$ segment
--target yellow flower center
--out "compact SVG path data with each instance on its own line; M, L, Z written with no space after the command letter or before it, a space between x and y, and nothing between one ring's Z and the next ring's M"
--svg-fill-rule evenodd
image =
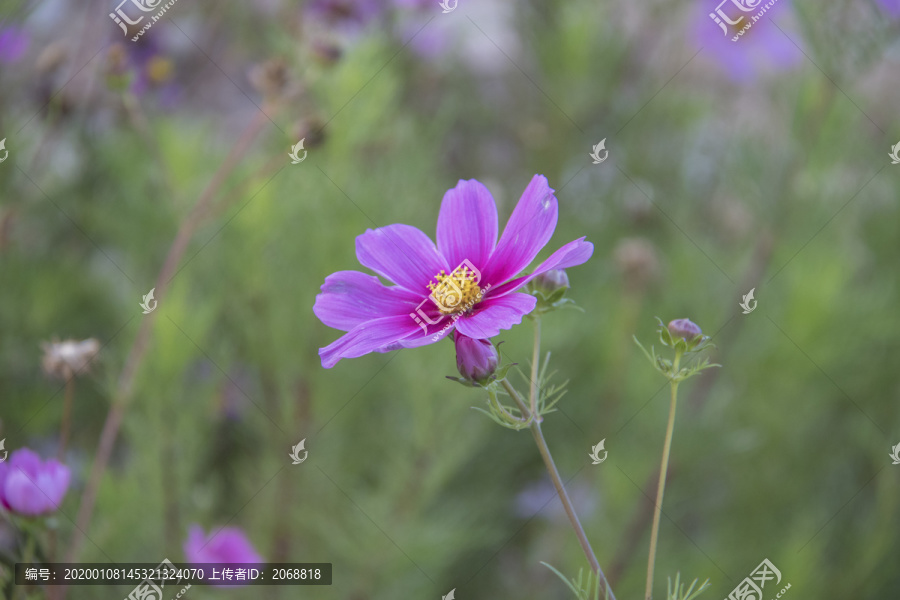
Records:
M473 306L482 300L483 292L476 282L476 274L465 266L459 266L451 274L447 275L444 270L435 276L436 283L429 283L428 287L432 292L430 296L436 304L443 315L452 315L470 310Z
M171 60L159 57L155 57L150 60L147 69L147 73L149 78L153 83L157 84L165 82L171 77L173 69L173 64Z

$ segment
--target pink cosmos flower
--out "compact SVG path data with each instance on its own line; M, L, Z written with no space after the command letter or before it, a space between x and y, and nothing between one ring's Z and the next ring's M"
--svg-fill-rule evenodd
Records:
M593 253L593 245L581 238L564 245L527 276L520 275L550 240L558 219L558 202L544 175L535 175L519 200L498 242L498 218L496 205L488 189L476 180L461 181L444 195L437 224L437 245L416 227L398 224L367 231L356 239L357 258L361 264L395 285L386 286L375 276L356 271L340 271L327 277L313 309L324 325L349 332L319 351L323 367L332 368L340 359L432 344L454 329L471 338L486 339L521 322L523 316L535 308L535 296L517 291L534 277L552 269L560 269L584 264Z
M37 516L57 510L67 490L70 480L70 472L68 468L54 459L42 461L36 453L25 447L11 453L9 460L0 464L0 503L7 509L24 516Z
M217 533L207 536L199 525L190 526L188 537L184 545L184 551L188 562L192 564L215 563L252 563L261 564L266 562L256 551L245 535L240 529L232 527L224 527Z

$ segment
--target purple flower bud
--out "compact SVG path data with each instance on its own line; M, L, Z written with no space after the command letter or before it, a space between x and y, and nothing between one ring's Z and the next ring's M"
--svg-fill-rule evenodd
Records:
M488 339L474 339L456 332L454 337L457 356L457 368L463 378L482 384L486 383L496 370L499 362L499 357L496 349Z
M553 269L545 272L535 277L533 281L535 288L543 292L548 295L560 289L570 287L568 278L565 270L559 269Z
M700 327L688 319L684 318L671 321L668 325L668 330L674 340L676 341L680 338L690 341L703 333Z
M57 510L67 490L70 480L70 472L68 468L54 459L42 461L36 453L26 448L21 448L11 454L9 461L0 463L0 503L7 509L24 516L34 516L46 514Z

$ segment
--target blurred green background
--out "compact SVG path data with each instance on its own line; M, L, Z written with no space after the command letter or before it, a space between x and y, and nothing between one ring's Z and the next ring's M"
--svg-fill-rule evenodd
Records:
M791 598L883 600L900 597L900 470L887 455L900 440L898 287L900 170L887 155L899 135L900 19L878 2L781 1L738 43L724 42L708 14L716 2L464 1L444 15L437 2L350 2L323 16L306 3L181 0L135 44L107 16L115 3L2 0L0 24L28 42L0 63L0 132L10 156L0 166L0 431L9 451L27 445L46 457L56 455L64 385L41 370L41 342L96 337L104 347L90 372L75 381L72 436L64 459L74 476L57 521L57 561L78 534L74 523L117 383L143 319L152 319L148 343L78 561L181 562L189 524L239 526L268 561L334 563L332 587L191 588L189 598L437 599L455 587L457 599L570 597L542 560L572 576L586 564L528 433L503 430L472 409L485 400L443 377L456 374L452 343L343 361L323 370L316 351L339 336L311 313L316 293L328 273L358 268L353 240L368 228L406 222L433 236L442 195L460 179L479 179L492 191L504 223L533 173L546 174L559 199L559 226L541 260L563 243L584 235L596 245L592 260L568 272L579 311L561 311L543 319L544 346L570 391L543 429L596 552L620 600L643 594L650 516L668 408L668 392L630 338L653 344L655 319L692 318L718 345L712 359L724 365L682 385L657 559L655 597L664 598L666 576L711 579L707 600L723 598L766 557L780 568ZM155 312L145 317L137 303L154 286L177 232L188 223L191 236ZM497 337L506 360L528 365L531 329L524 324ZM129 588L73 587L69 599L128 595ZM310 459L292 467L289 448L305 437ZM610 459L593 467L587 452L604 437ZM592 165L590 147L605 138L609 160ZM292 166L287 151L303 137L308 157ZM747 316L737 303L753 287L759 305ZM3 518L0 543L9 552L14 526ZM191 211L218 176L204 212Z

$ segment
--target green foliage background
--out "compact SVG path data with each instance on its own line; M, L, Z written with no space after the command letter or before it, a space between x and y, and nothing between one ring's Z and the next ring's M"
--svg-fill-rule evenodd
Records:
M711 578L710 599L724 597L765 557L774 562L791 585L788 598L883 600L898 597L900 472L887 455L900 438L897 379L900 170L886 156L897 135L898 26L865 2L784 2L774 20L799 42L808 58L798 67L737 85L717 64L693 39L694 12L668 3L526 2L505 8L516 43L490 18L464 2L450 15L429 8L422 36L451 19L462 40L481 39L475 54L458 52L464 41L429 60L403 45L397 12L345 41L337 62L317 60L297 5L181 0L144 38L156 36L182 94L173 106L155 89L133 98L148 127L142 132L109 72L109 53L119 39L102 3L60 3L51 17L24 2L0 1L0 14L34 31L27 59L1 70L0 132L11 154L0 170L0 439L53 456L62 414L62 383L41 373L41 341L96 337L104 347L90 375L77 379L71 444L66 458L74 479L58 517L59 555L75 534L73 524L116 383L142 318L156 320L79 561L180 562L189 524L240 526L268 561L334 563L334 584L327 588L190 589L190 597L363 599L438 598L454 587L458 598L567 598L567 591L540 560L573 574L586 565L527 432L502 431L477 412L483 397L443 379L456 374L452 343L343 361L331 371L322 368L316 351L338 337L311 313L318 287L332 271L358 269L353 240L368 228L406 222L432 235L442 195L460 179L478 178L492 190L504 223L533 173L543 173L558 192L560 215L556 236L540 257L582 234L596 245L592 261L569 271L571 297L584 309L546 316L543 345L570 391L544 429L592 543L620 599L641 597L645 572L649 514L667 415L668 392L630 339L653 343L654 318L690 317L714 338L718 368L682 385L656 572L658 598L667 576ZM273 56L285 61L287 81L301 91L265 108L270 120L224 183L152 317L142 316L137 302L153 285L176 232L264 100L247 73ZM526 323L498 337L505 359L527 366L531 335ZM285 153L310 123L325 127L303 163L291 166ZM64 45L67 62L51 73L35 67L38 54L54 43ZM621 244L630 237L642 240L653 258L627 270ZM292 467L286 454L305 437L310 459ZM586 154L605 137L610 160L594 166ZM605 437L609 460L590 466L589 448ZM743 316L737 302L755 287L758 309ZM68 598L94 598L113 589L76 587ZM12 525L4 519L0 539L8 552Z

